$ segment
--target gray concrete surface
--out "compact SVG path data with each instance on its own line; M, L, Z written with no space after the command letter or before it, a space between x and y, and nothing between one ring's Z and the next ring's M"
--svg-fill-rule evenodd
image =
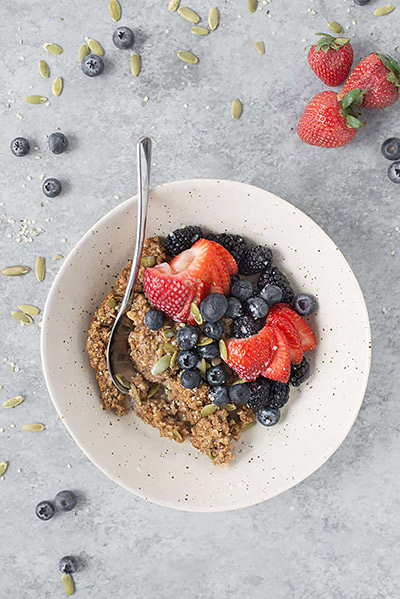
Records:
M32 0L2 2L0 129L1 264L33 263L38 254L47 257L48 273L41 286L32 277L1 280L1 403L15 394L25 394L26 402L14 410L0 410L0 458L9 460L9 469L0 484L1 567L0 596L22 599L64 597L56 564L63 554L82 554L87 565L76 577L77 597L163 599L167 597L279 599L375 599L399 597L399 452L400 448L399 369L399 188L388 181L379 145L387 137L399 134L399 105L368 115L368 125L346 149L327 150L303 146L294 131L306 101L324 87L307 66L305 46L314 40L313 32L326 30L326 20L339 21L352 37L356 60L377 49L397 55L400 4L392 14L378 19L372 11L384 2L373 0L367 7L357 7L349 0L274 0L250 16L244 0L214 0L221 13L221 27L205 39L192 36L189 24L167 10L167 0L122 1L124 23L136 32L136 49L142 56L143 71L136 80L129 73L129 52L120 52L110 43L114 25L108 15L108 0ZM316 474L289 492L265 504L233 514L200 515L168 511L135 498L103 476L78 449L59 420L49 398L41 373L38 326L20 328L9 315L17 303L43 305L60 263L51 261L56 252L65 256L92 223L135 191L134 141L145 132L154 137L153 183L196 177L232 178L264 187L290 201L316 220L341 248L352 265L365 294L371 318L374 352L370 383L359 418L342 447ZM61 488L73 488L82 495L76 515L41 524L33 514L36 501L53 496ZM90 80L81 74L76 55L86 34L100 41L106 49L104 76ZM65 191L61 197L43 204L40 173L61 178ZM70 138L70 151L55 157L46 149L46 135L59 128ZM8 144L15 135L26 135L39 149L21 160L11 155ZM26 226L44 230L29 243L15 241L21 218L38 221ZM190 49L200 57L199 65L186 67L175 57L178 49ZM23 98L32 92L49 96L51 106L27 106ZM22 424L31 421L45 422L48 430L35 436L21 431ZM230 118L230 102L237 96L244 104L243 118L237 123ZM54 40L65 48L61 56L46 55L40 43ZM64 78L65 88L61 97L51 98L51 81L57 74ZM51 65L51 80L42 80L36 65L42 57ZM205 18L213 0L187 2ZM252 45L258 40L265 41L266 55L259 56Z

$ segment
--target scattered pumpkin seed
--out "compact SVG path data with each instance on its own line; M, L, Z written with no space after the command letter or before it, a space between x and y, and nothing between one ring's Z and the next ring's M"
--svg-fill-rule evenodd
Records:
M136 386L132 383L131 386L131 394L138 403L141 404L140 396L138 390Z
M42 282L44 280L45 276L45 263L44 258L40 256L40 257L37 258L35 265L35 272L38 282Z
M334 21L328 21L327 23L329 28L336 33L339 34L343 32L343 29L341 25Z
M139 55L137 54L132 54L130 58L130 69L133 76L136 77L139 75L141 68L141 59Z
M256 421L252 421L252 422L247 423L243 429L241 430L243 431L247 430L255 425L256 425Z
M214 404L212 403L203 407L200 414L201 414L201 417L206 417L214 413L217 408L218 407Z
M110 298L110 299L106 301L106 305L111 308L115 308L117 304L116 300L114 298Z
M63 256L61 254L57 254L53 257L53 261L57 261L58 260L63 259Z
M220 338L219 343L219 349L221 358L222 358L225 362L227 358L227 348L224 340Z
M178 440L183 441L183 439L181 435L178 430L174 429L172 430L174 437L176 437Z
M45 425L44 425L40 423L29 423L24 425L23 426L23 430L29 432L40 432L46 429Z
M211 362L212 366L216 366L220 364L221 364L222 361L220 357L216 357L211 360Z
M205 27L199 26L194 26L193 28L192 26L191 32L196 35L203 35L201 36L207 35L210 33L209 29Z
M178 57L184 62L186 63L193 64L197 64L199 61L197 57L192 53L188 51L182 50L177 52Z
M50 74L50 70L49 66L46 61L42 60L40 60L39 63L39 71L42 77L44 78L48 78Z
M204 324L203 323L203 318L198 307L195 303L192 303L190 309L191 314L192 314L195 321L198 325Z
M197 23L201 20L199 16L196 12L191 9L187 7L179 7L178 12L179 15L186 20L193 23Z
M78 59L80 63L81 63L84 58L89 54L89 47L87 43L83 43L80 47L78 54Z
M126 314L127 317L132 321L134 321L135 317L135 312L133 311L128 311Z
M210 344L213 343L214 340L212 338L208 337L202 337L199 341L197 345L200 346L205 346Z
M40 314L40 309L34 306L30 305L20 304L22 305L18 305L18 309L27 314L31 316L35 316L39 314Z
M177 11L178 8L180 3L180 0L170 0L168 7L169 11L173 11L173 12Z
M234 385L246 383L246 381L243 381L245 380L239 378L239 379L236 380L231 383L231 386L235 386Z
M26 274L30 271L30 268L26 266L20 265L14 265L16 266L12 266L6 267L1 270L1 274L2 274L6 276L18 276Z
M116 375L115 373L115 378L121 386L122 386L128 389L131 387L131 383L121 374L117 373Z
M4 461L0 462L0 476L3 476L5 473L8 467L8 463L7 461Z
M224 409L228 411L233 411L237 409L237 406L233 404L228 403L223 406Z
M8 400L3 403L3 408L13 408L17 406L23 402L25 398L22 396L16 396Z
M99 56L103 56L104 54L104 50L100 43L97 41L90 38L85 38L88 46L91 51L95 54Z
M53 43L43 43L42 47L47 51L52 54L56 54L58 55L63 53L63 49L60 45Z
M47 97L36 95L31 95L26 97L26 102L29 104L36 105L45 103L48 100Z
M73 595L75 591L75 588L73 578L68 574L62 574L62 584L66 594L69 596Z
M156 257L154 256L147 256L142 258L141 257L140 265L144 267L151 267L155 265L156 263Z
M207 363L205 359L203 358L202 358L199 363L198 368L201 374L204 376L206 372L207 368Z
M52 91L55 97L56 96L57 97L61 95L63 88L63 80L61 77L57 77L54 81L52 87Z
M168 329L164 329L161 334L162 334L164 338L169 339L173 337L174 337L175 333L173 329L167 328Z
M242 114L243 109L242 108L242 104L239 99L235 99L232 101L231 108L231 114L233 119L240 119Z
M177 358L179 352L176 350L172 355L170 364L170 368L173 369L175 367Z
M258 5L258 0L247 0L247 4L248 10L250 13L254 13L257 9Z
M395 8L393 5L386 5L375 9L374 14L374 16L383 16L392 12Z
M164 352L173 353L176 351L176 347L170 343L164 343L161 347L161 348Z
M109 10L112 20L116 22L120 20L121 16L121 7L118 1L119 0L110 0L109 5Z
M211 369L211 364L210 363L206 361L206 369L207 371L210 367Z
M264 55L265 53L265 47L263 41L258 41L254 43L256 49L259 54Z
M11 314L14 319L24 324L33 324L33 319L28 315L18 311L12 311Z
M162 373L170 367L171 357L171 355L167 354L163 356L152 366L151 373L153 375L157 375Z
M211 30L213 30L213 31L218 27L219 23L219 12L217 8L214 7L209 10L208 18L208 22Z
M208 457L212 460L213 458L211 452L211 450L209 449L207 449L206 453Z
M154 384L153 384L148 391L147 395L147 399L149 399L153 397L157 392L159 390L160 384L158 383Z

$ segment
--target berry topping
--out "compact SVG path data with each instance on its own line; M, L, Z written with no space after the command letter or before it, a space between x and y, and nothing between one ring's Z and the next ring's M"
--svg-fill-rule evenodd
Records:
M274 328L275 342L272 347L273 355L270 362L265 369L261 371L262 375L267 378L285 383L289 380L291 369L289 353L289 346L285 334L278 328Z
M61 192L62 190L62 186L59 180L55 178L49 178L44 181L44 182L42 186L42 190L45 195L50 198L54 198L58 196Z
M291 321L283 317L280 313L275 311L273 312L274 308L272 308L269 314L267 321L268 325L279 329L284 333L289 347L289 355L291 363L297 364L301 362L303 355L302 342L296 326Z
M259 423L265 426L272 426L276 424L279 420L281 416L280 410L276 408L263 408L257 412L257 419Z
M225 315L228 304L226 297L220 293L213 293L204 299L200 305L200 312L203 317L203 319L211 322L215 322L221 319Z
M202 380L199 370L189 369L191 370L185 370L181 373L180 377L180 381L182 386L187 389L192 389L196 388L201 384Z
M237 235L223 234L214 235L212 234L207 237L208 239L217 243L225 248L233 257L238 264L246 248L246 242L241 236Z
M300 337L303 352L315 349L317 343L313 332L306 321L294 311L292 307L285 304L279 304L271 308L269 317L274 315L278 315L287 319L294 325L297 330ZM293 363L297 363L301 362L301 358L298 362L292 360Z
M75 494L71 491L67 490L63 490L58 493L55 498L55 504L56 508L62 511L71 511L75 506L77 502L77 498Z
M151 309L145 314L144 321L145 325L151 330L155 331L161 329L164 324L164 318L163 313L156 309Z
M69 574L69 575L73 574L77 571L78 565L78 560L73 556L66 556L62 558L61 558L59 562L59 567L60 571L64 574Z
M255 411L257 411L262 408L266 407L269 399L271 383L267 380L259 377L256 381L249 383L250 394L250 398L248 400L248 407Z
M213 339L218 340L221 338L224 332L224 326L222 321L220 320L219 320L215 322L207 322L204 324L203 331L206 336Z
M210 398L213 403L218 406L223 406L229 403L229 392L228 387L223 385L219 386L215 386L210 389Z
M268 315L269 308L268 304L260 297L253 297L246 301L245 306L245 311L249 314L254 318L263 318Z
M57 155L63 153L67 149L68 145L68 141L66 137L63 133L59 132L55 132L49 135L48 144L49 150L53 153Z
M183 350L178 353L177 359L176 363L179 368L186 370L195 368L199 361L199 357L197 352L192 349L190 350Z
M388 176L391 181L395 183L400 183L400 161L396 161L391 164L388 169Z
M316 304L315 298L309 295L305 294L299 294L294 298L293 305L294 308L299 315L304 317L310 315L314 311Z
M113 34L112 39L115 46L120 49L126 49L131 48L134 44L134 35L131 29L125 26L121 26L116 29Z
M22 157L29 153L30 149L30 144L28 140L22 137L17 137L11 142L10 147L13 154L18 157Z
M266 269L260 276L258 280L258 288L262 291L267 284L274 285L278 287L282 290L282 302L288 303L292 302L294 297L294 293L287 278L276 266L271 269Z
M38 503L35 509L36 514L39 519L43 521L47 521L53 517L55 512L55 508L52 502L48 501L40 501L42 502Z
M231 291L231 295L239 300L243 302L253 296L254 294L253 288L250 281L238 279L232 283Z
M101 57L95 54L89 54L82 60L81 65L81 70L86 76L93 77L100 75L104 69L104 63Z
M229 399L231 403L238 405L245 404L249 401L251 393L248 385L244 383L237 383L229 388Z
M259 322L256 321L248 315L245 315L237 318L233 321L232 333L234 337L239 339L243 338L247 338L252 336L258 333L261 329L263 323L259 321Z
M304 356L301 363L297 365L292 365L291 373L290 375L289 382L292 386L297 387L299 386L309 378L310 374L310 364Z
M270 267L272 263L272 252L270 249L263 246L252 246L245 250L240 262L240 273L244 275L250 275L258 273L265 269Z
M400 138L390 138L383 142L381 147L381 151L384 157L389 160L398 160L400 157Z
M190 248L202 237L202 231L200 227L196 226L188 226L183 228L177 229L170 233L166 238L164 242L164 246L168 254L173 257Z
M272 381L270 388L270 393L267 404L267 407L272 408L281 408L288 402L290 393L290 389L289 384L276 381Z
M227 340L226 344L227 350L227 363L243 380L255 380L268 363L272 355L271 332L267 326L258 333L248 338L240 339L231 338Z
M198 329L191 325L187 325L179 330L177 334L177 342L180 348L187 350L193 348L197 345L199 338L199 334Z
M219 347L217 343L213 342L206 345L198 346L197 347L197 351L200 357L205 359L206 360L211 360L214 358L219 357L220 353L219 352Z
M228 378L226 370L222 364L216 366L212 366L207 370L206 375L206 379L208 383L212 386L217 386L226 384Z
M266 301L269 306L271 306L282 301L282 297L283 293L281 288L276 285L268 283L261 290L259 295Z
M229 299L228 297L228 307L225 316L232 319L238 318L238 317L243 315L243 307L241 303L238 299L234 297L230 297Z

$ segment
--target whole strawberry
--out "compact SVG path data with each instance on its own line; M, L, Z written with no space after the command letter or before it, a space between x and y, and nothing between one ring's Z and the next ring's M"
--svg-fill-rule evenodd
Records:
M309 49L308 56L308 60L311 67L314 72L326 85L334 87L342 84L349 74L353 60L353 50L351 46L349 38L338 37L336 38L328 34L318 33L317 35L322 36L318 43L314 45Z
M359 63L353 70L343 88L341 96L356 88L365 90L362 106L366 108L384 108L393 104L398 100L400 87L400 67L389 55L380 53L373 53L368 56Z
M357 131L363 124L358 118L362 101L363 94L362 90L356 89L350 92L340 101L336 92L332 91L327 91L319 93L308 103L298 125L297 130L299 136L302 141L310 145L325 147L336 147L343 146L351 142Z

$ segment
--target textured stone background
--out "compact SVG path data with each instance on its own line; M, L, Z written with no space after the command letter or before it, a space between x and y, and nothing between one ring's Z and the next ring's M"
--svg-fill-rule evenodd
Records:
M15 394L25 394L26 402L14 410L0 410L0 459L9 459L9 469L0 485L1 567L0 596L22 599L64 597L56 565L62 554L83 554L87 567L76 576L78 597L163 599L170 596L200 599L215 597L293 599L359 599L392 598L400 596L399 563L399 363L399 189L386 178L388 163L380 155L381 141L399 133L398 105L368 115L369 124L349 147L330 151L302 145L294 131L306 101L325 87L308 68L305 49L316 31L326 30L326 20L338 20L353 38L356 60L377 49L397 55L400 6L390 15L376 19L372 10L385 2L374 0L366 7L357 7L349 0L274 0L250 16L244 0L215 0L221 12L221 27L205 39L192 36L189 24L167 10L167 0L123 1L123 23L134 28L144 70L136 80L129 73L129 52L120 52L110 43L114 26L108 15L108 0L17 0L2 4L0 118L2 266L21 262L32 266L37 255L47 257L48 274L40 286L31 273L24 278L1 280L1 403ZM51 261L55 253L66 255L91 224L135 191L134 141L144 132L154 137L153 183L196 177L232 178L264 187L295 204L316 220L341 248L352 265L365 294L371 318L374 352L370 383L360 415L348 438L327 464L301 485L269 502L237 513L201 515L165 510L136 498L104 477L77 448L55 413L43 382L39 355L39 327L19 327L9 315L18 302L42 306L60 263ZM36 519L33 508L39 499L51 497L62 488L75 488L82 496L77 514L43 523ZM104 76L92 80L81 75L76 55L85 35L98 39L107 50ZM38 59L48 59L53 76L62 75L66 90L48 106L27 106L23 100L30 92L51 96L50 82L39 78ZM40 173L61 178L66 193L50 203L42 203ZM69 137L70 151L60 157L48 152L45 136L59 127ZM19 160L8 151L12 137L25 134L40 149ZM14 239L21 219L34 219L44 231L30 243ZM198 65L187 68L175 57L178 49L192 49L201 59ZM48 430L35 436L22 432L22 424L31 421L45 422ZM49 56L40 48L43 41L56 41L66 50L61 56ZM239 123L230 118L230 102L238 96L245 107ZM214 0L192 0L189 4L205 18ZM264 39L267 54L259 57L252 44Z

